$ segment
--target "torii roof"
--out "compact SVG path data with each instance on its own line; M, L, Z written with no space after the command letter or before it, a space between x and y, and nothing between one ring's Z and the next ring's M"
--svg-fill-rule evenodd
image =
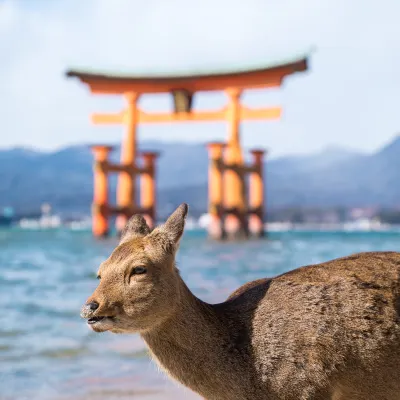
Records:
M190 92L202 91L223 90L229 87L242 88L248 88L280 86L285 76L298 72L307 70L307 64L308 58L307 53L284 58L266 60L262 65L249 65L234 69L223 68L206 70L170 72L168 73L157 71L142 73L127 72L125 68L118 71L86 69L71 69L66 72L67 77L75 77L88 85L93 93L100 93L119 94L131 91L141 93L156 93L169 92L179 89L184 89Z

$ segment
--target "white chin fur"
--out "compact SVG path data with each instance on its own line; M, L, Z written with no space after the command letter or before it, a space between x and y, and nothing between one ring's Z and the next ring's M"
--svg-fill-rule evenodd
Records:
M96 332L104 332L113 329L113 328L115 325L110 319L106 318L93 324L88 324L89 328Z

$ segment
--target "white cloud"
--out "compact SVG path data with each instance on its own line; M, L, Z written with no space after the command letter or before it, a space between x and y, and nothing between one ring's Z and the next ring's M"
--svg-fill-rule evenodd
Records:
M311 73L290 77L279 92L246 95L246 100L253 105L281 102L285 112L282 121L244 124L244 144L265 145L273 149L273 154L310 151L332 142L370 150L378 146L395 133L400 121L400 115L397 111L400 88L398 73L400 66L400 26L396 21L400 6L397 0L384 0L378 3L371 0L328 0L280 0L205 0L201 2L152 0L145 2L138 0L72 0L65 2L4 0L0 5L0 50L3 59L0 68L0 116L2 123L0 146L27 145L51 148L69 143L115 141L120 138L122 127L91 127L88 115L93 111L114 111L122 106L121 99L90 96L86 88L75 81L64 78L66 68L81 65L138 71L165 71L237 67L260 64L272 56L291 55L315 43L317 51L311 60ZM225 129L222 124L153 127L141 127L140 136L191 140L208 140L225 137ZM165 97L150 96L142 102L149 109L162 108L167 102ZM213 107L221 102L222 96L200 96L201 107Z

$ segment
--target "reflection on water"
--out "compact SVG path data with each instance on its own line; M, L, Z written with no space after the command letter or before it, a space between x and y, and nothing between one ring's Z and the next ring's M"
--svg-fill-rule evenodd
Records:
M166 393L172 393L171 398L198 398L167 380L149 360L143 343L138 335L114 335L110 333L98 334L91 332L79 315L80 307L98 283L95 277L97 267L110 253L116 244L116 240L96 241L87 233L61 231L44 232L0 231L0 301L3 311L0 316L0 400L114 399L142 398L150 400L168 398ZM399 249L400 235L393 233L273 233L269 240L240 243L214 243L207 240L202 232L190 232L185 235L178 258L178 263L183 277L196 295L209 302L221 302L236 288L247 281L267 276L273 276L298 266L319 262L361 251Z

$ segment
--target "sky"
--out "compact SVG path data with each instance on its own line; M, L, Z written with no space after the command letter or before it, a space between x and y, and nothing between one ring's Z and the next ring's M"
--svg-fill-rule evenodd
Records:
M234 69L265 64L272 58L285 58L310 51L309 72L288 76L280 89L246 92L242 101L247 105L257 107L279 104L284 109L280 121L250 122L242 124L242 141L245 147L267 147L273 156L316 152L334 145L371 153L389 142L400 132L400 26L400 2L395 0L204 0L200 2L181 0L0 0L0 119L0 148L23 146L52 150L77 143L117 143L123 135L123 126L92 126L89 117L92 112L116 112L123 108L123 100L117 96L94 96L77 80L65 77L66 69L84 66L98 69L131 71L137 73L150 71L163 72ZM149 139L200 142L227 139L227 126L223 123L198 123L178 125L142 125L139 130L139 141ZM151 111L166 111L172 102L168 95L146 95L140 99L141 108ZM195 95L195 107L216 109L226 104L224 93L202 94Z

